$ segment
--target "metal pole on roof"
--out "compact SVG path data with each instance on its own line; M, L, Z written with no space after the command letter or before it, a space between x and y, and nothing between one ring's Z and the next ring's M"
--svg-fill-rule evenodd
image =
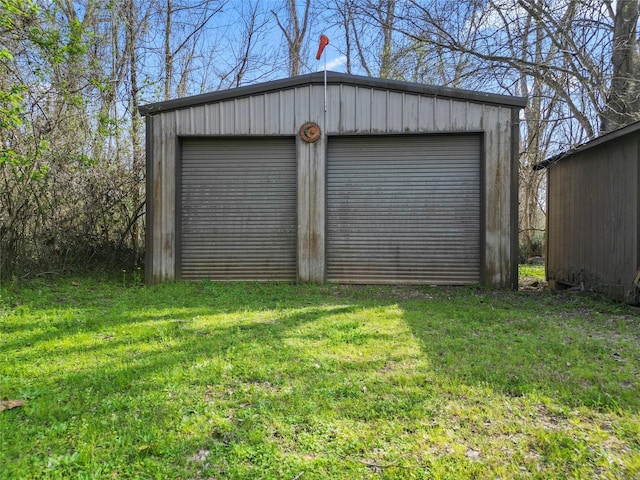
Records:
M320 35L319 47L316 55L316 59L319 60L322 55L325 48L329 43L329 39L325 34ZM327 75L326 58L326 54L324 57L324 111L327 112Z
M327 112L327 75L326 58L326 54L324 57L324 112Z

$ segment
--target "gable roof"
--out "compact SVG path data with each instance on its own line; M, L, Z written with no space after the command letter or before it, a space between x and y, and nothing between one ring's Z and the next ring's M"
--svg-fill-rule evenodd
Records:
M435 86L424 84L361 76L351 75L343 73L328 71L326 75L327 84L332 85L338 84L359 86L446 98L450 98L479 103L493 104L510 107L524 108L526 104L526 99L522 97L485 93L476 91ZM325 72L314 73L251 85L165 101L139 106L139 112L143 115L148 115L236 98L259 94L307 85L324 85Z
M550 167L565 159L569 158L576 154L617 139L640 130L640 121L639 121L605 134L566 151L546 159L532 166L533 170L542 170Z

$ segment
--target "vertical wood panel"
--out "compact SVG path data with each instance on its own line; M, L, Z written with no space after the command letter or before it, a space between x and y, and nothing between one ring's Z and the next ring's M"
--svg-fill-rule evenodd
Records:
M600 250L605 252L606 242L605 231L614 228L612 220L615 194L610 190L613 186L611 180L610 172L602 169L602 164L595 166L594 175L587 175L585 171L581 170L582 185L587 186L590 197L589 203L593 206L596 200L597 192L594 188L594 177L598 179L601 185L604 186L605 190L612 193L611 197L608 201L609 207L609 212L604 215L599 215L591 209L583 209L584 213L581 226L584 232L584 227L588 225L590 230L589 238L594 239L592 243ZM600 259L593 259L589 260L587 256L591 248L580 248L582 255L582 265L589 263L594 276L602 278L602 271L598 266ZM604 150L603 155L603 164L608 164L606 157L608 152ZM624 185L618 185L618 189L622 189Z
M635 220L636 228L635 242L636 246L635 251L635 260L634 264L640 273L640 137L635 134L633 141L634 152L631 161L635 163L636 175L635 174L636 181L632 199L635 198L635 209L633 216ZM640 303L640 284L635 292L635 299L631 299L635 303Z
M155 261L154 254L156 250L156 235L155 214L157 207L155 200L156 195L154 189L156 170L154 159L157 154L154 150L156 146L153 134L157 128L154 124L157 116L150 115L146 117L145 128L145 140L146 154L145 165L146 169L145 188L146 201L145 222L145 279L148 284L154 284L158 281L155 275Z

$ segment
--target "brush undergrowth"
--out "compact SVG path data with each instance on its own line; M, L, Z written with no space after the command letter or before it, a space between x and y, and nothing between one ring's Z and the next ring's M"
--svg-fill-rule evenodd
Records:
M22 285L4 283L0 289L0 398L25 400L24 406L0 412L0 478L304 479L403 478L445 479L474 478L638 478L640 474L640 324L637 310L601 298L563 293L498 291L476 288L374 287L202 282L141 286L136 278L124 275L123 279L36 280Z

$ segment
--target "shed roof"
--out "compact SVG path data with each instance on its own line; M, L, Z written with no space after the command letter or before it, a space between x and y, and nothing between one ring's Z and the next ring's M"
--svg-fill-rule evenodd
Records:
M576 154L617 139L640 130L640 121L639 121L605 134L578 146L544 160L532 166L533 170L540 170L548 168L563 160L571 157Z
M446 98L450 98L479 103L483 103L522 108L526 106L526 99L522 97L495 94L416 83L353 75L330 71L326 73L327 85L341 84L359 86ZM325 76L324 72L316 72L308 74L246 86L154 103L141 106L139 110L142 115L148 115L236 98L307 85L323 85Z

